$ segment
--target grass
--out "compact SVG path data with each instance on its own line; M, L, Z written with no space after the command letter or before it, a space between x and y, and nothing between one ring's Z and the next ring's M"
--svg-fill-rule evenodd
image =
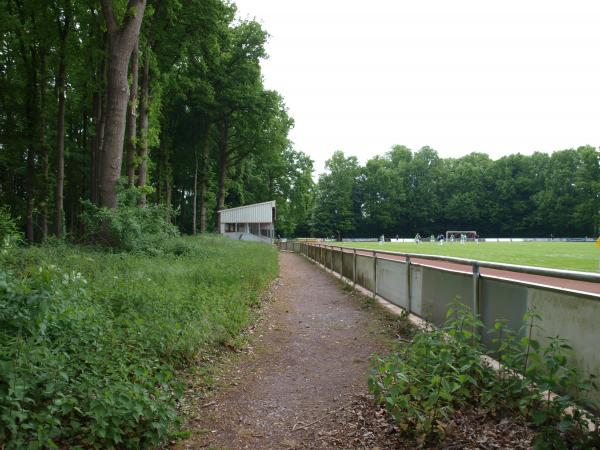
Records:
M112 448L116 447L143 448L162 442L177 428L176 404L182 392L182 375L199 354L234 340L252 319L252 309L259 304L262 292L277 273L277 252L273 247L209 236L167 239L155 248L152 255L139 253L113 253L98 249L60 244L14 249L0 255L0 440L9 448Z
M496 262L570 270L594 272L599 272L600 249L593 243L567 242L482 242L478 244L470 242L464 245L457 242L440 245L436 243L424 242L419 244L411 243L389 243L381 244L374 242L346 242L333 244L351 247L410 253L446 256Z

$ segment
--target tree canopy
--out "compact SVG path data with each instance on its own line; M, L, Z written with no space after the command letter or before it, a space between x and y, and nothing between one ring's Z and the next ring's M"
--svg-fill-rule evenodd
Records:
M557 151L551 154L535 153L530 156L514 154L493 161L485 153L472 153L460 158L440 158L436 151L428 147L413 151L403 146L394 146L387 154L371 158L364 166L360 166L355 157L347 157L339 150L327 162L327 173L321 175L316 189L317 199L313 217L313 234L318 236L343 237L407 236L436 234L450 230L476 230L483 236L543 237L558 236L590 237L600 234L600 151L589 146Z
M215 211L224 207L274 199L279 200L281 232L288 233L307 220L309 206L297 207L295 197L306 203L312 188L312 160L294 148L287 136L293 124L281 95L263 86L260 61L267 57L265 46L268 34L257 21L237 19L235 5L225 0L195 0L187 2L150 0L51 0L0 0L0 203L9 206L13 217L18 217L29 241L41 241L53 233L60 237L64 230L76 238L85 232L81 216L86 201L111 209L119 208L119 190L135 190L139 204L162 204L176 212L175 223L185 232L213 230L217 218Z

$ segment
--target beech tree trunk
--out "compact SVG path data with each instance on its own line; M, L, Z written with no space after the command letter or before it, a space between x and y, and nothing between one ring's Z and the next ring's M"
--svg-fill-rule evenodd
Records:
M60 38L59 49L59 65L56 82L58 98L57 129L57 151L56 174L55 207L55 233L57 238L62 238L64 227L64 163L65 141L65 103L66 73L66 42L69 26L70 14L65 10L65 22L63 26L59 25L59 34Z
M135 43L131 57L131 65L130 69L131 79L131 83L129 99L127 111L127 130L126 134L127 150L127 164L126 168L128 183L130 187L134 186L135 167L134 163L136 150L137 114L137 101L139 57L138 42Z
M192 216L192 235L197 235L197 201L198 179L198 156L196 151L194 152L195 162L194 180L193 193Z
M220 232L220 217L217 211L224 209L226 191L225 193L225 185L229 163L229 128L227 119L222 118L219 123L219 157L218 180L218 184L217 203L215 213L215 232Z
M31 146L27 151L27 160L26 185L27 194L26 195L26 239L30 242L34 242L34 226L33 222L34 200L34 183L35 161L34 163L35 153Z
M117 183L120 175L123 156L123 144L125 133L127 103L128 99L128 65L135 43L137 42L147 0L128 0L125 17L121 26L117 26L117 22L113 9L112 0L101 0L102 8L107 28L108 43L107 80L106 120L103 145L100 181L100 206L113 209L117 207Z
M207 217L206 196L208 189L208 172L209 150L209 139L210 125L206 127L201 157L202 172L200 190L200 232L205 234L207 227Z
M90 201L96 205L98 202L98 175L99 155L100 133L101 126L100 125L102 113L102 106L101 95L98 91L93 94L93 112L94 134L90 144Z
M138 150L138 154L140 161L138 172L137 186L141 187L145 186L147 177L147 165L148 143L149 119L149 70L150 66L149 49L147 45L144 54L144 64L142 72L142 76L140 114L140 140ZM145 206L146 200L146 194L141 193L138 203Z
M46 79L45 52L41 52L40 55L40 104L40 127L39 131L40 141L39 143L41 152L43 178L42 199L40 203L42 224L41 222L42 240L47 240L48 236L48 220L49 198L50 187L49 172L49 151L46 139L46 116L45 109L46 87Z

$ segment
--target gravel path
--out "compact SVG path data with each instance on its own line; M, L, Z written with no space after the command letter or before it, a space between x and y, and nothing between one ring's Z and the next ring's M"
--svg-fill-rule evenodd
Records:
M342 286L338 280L297 254L281 252L280 257L280 278L274 301L267 304L262 313L263 319L253 332L256 337L251 340L252 350L239 357L227 370L220 383L226 387L219 389L214 397L198 401L193 419L188 426L192 432L191 439L176 444L176 448L278 449L331 447L337 438L341 447L349 446L349 430L339 431L336 424L359 399L367 395L366 385L370 355L386 350L394 333L395 322L367 299L356 295ZM332 440L337 433L345 434Z

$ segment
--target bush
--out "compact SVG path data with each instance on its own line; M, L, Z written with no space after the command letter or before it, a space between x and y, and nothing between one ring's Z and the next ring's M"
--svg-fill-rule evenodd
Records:
M145 448L160 443L177 427L176 402L181 392L177 374L193 362L197 354L236 336L251 318L250 310L267 284L276 274L276 251L269 246L238 242L212 237L172 238L164 243L168 247L186 249L178 256L113 253L66 245L40 246L17 249L0 257L0 290L0 440L7 449L52 447Z
M163 205L150 205L138 206L138 200L142 193L148 193L148 188L133 187L126 184L126 180L121 179L117 187L119 207L114 209L101 208L86 200L82 201L83 207L82 220L84 225L86 242L100 243L120 250L150 253L157 253L161 243L167 239L179 236L179 230L171 223L171 219L175 214L173 210Z
M480 341L479 331L483 329L483 323L458 301L454 305L449 311L446 326L440 329L432 328L416 333L411 343L400 347L396 353L376 359L373 375L369 378L369 388L394 418L403 431L423 444L443 440L446 424L455 410L470 404L478 404L492 413L511 411L523 414L538 433L534 443L535 448L598 448L600 444L600 430L590 431L587 425L596 421L595 417L575 407L575 402L568 392L580 399L586 398L584 393L595 387L593 380L581 381L575 369L568 365L570 348L563 338L550 337L544 346L531 338L531 330L540 317L530 311L524 318L523 337L519 338L507 329L503 322L497 322L491 332L496 335L494 341L498 349L494 355L503 365L497 373L483 357L486 352ZM551 391L562 395L553 397Z
M13 247L22 240L22 235L19 231L15 219L11 215L7 206L0 206L0 249L4 251L9 248Z

